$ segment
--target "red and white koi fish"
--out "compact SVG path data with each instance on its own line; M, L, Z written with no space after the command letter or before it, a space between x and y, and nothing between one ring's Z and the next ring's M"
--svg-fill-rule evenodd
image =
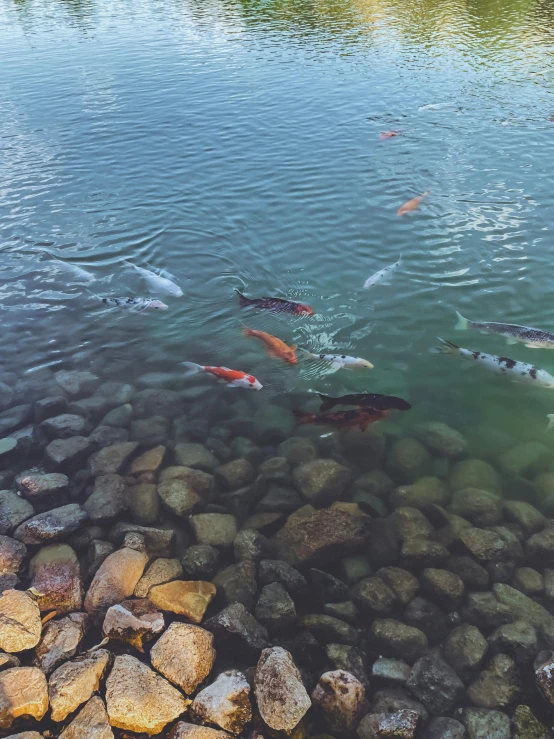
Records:
M229 387L238 387L253 390L261 390L263 386L255 377L242 371L230 369L225 367L205 366L190 362L183 362L182 365L187 368L187 376L199 372L204 372L215 377L221 382L225 383Z

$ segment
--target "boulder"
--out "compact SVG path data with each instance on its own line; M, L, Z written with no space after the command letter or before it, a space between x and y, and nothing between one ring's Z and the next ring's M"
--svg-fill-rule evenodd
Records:
M216 655L213 645L214 639L213 634L200 627L182 623L174 622L156 643L151 651L151 661L153 666L165 677L184 691L186 695L191 695L196 689L208 676L212 670Z
M199 723L213 724L235 735L241 734L245 727L252 719L252 707L250 701L250 686L244 675L235 669L220 674L213 683L209 685L197 694L189 710L191 718Z
M93 696L79 712L73 720L64 730L60 735L58 739L93 739L113 739L114 735L110 726L107 712L104 704L102 700L99 696Z
M184 713L189 702L184 699L180 692L165 679L137 659L129 655L121 655L116 658L111 672L106 683L106 704L111 726L128 731L151 735L160 733L170 723Z
M407 683L407 688L417 699L421 701L431 715L438 715L449 712L464 697L464 685L458 676L449 665L433 655L426 655L418 660L414 665Z
M333 733L342 734L348 734L354 730L363 714L368 710L365 698L365 689L358 679L351 674L343 670L334 670L323 674L312 694L313 703L321 713L326 725Z
M28 545L37 545L62 540L78 529L87 520L87 514L79 504L68 504L40 514L21 523L14 533L14 537Z
M48 694L46 680L41 670L35 667L17 667L0 672L0 729L10 729L14 721L20 717L31 717L38 721L42 720L48 709Z
M10 653L25 651L36 646L40 639L42 627L39 608L35 599L25 592L14 590L6 590L0 596L0 649Z
M115 605L130 597L133 593L138 582L141 578L148 560L148 555L144 552L137 551L128 547L125 547L112 553L102 562L93 579L87 592L84 603L85 610L96 620L100 619L110 606Z
M40 641L35 650L34 662L45 674L49 674L61 664L75 655L85 633L87 618L85 613L72 613L60 619L52 620L46 624Z
M99 649L61 665L51 675L48 682L48 691L51 709L51 717L53 721L58 722L64 721L66 717L84 703L88 701L99 688L100 682L106 673L112 657L110 652L104 649Z
M52 544L41 548L32 559L29 566L29 575L32 587L38 591L37 601L41 612L56 610L57 615L62 615L75 611L81 610L83 595L79 561L73 549L65 544Z

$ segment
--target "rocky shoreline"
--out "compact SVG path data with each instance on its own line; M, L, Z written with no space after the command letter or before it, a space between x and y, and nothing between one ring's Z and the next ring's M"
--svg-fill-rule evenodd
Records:
M307 398L286 396L270 403L217 391L202 378L187 383L165 372L147 373L131 384L89 372L47 370L31 381L5 375L0 385L0 737L65 739L155 736L177 739L230 739L234 736L355 737L366 739L547 739L554 719L554 546L554 465L550 449L538 440L484 449L479 459L462 434L441 422L420 423L402 437L381 430L328 434L297 426L290 408Z

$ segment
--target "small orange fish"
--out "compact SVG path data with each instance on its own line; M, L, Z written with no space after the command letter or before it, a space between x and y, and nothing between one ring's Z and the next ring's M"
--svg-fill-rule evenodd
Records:
M297 345L289 346L280 339L268 333L261 331L248 328L243 328L243 336L258 338L265 344L270 355L282 359L291 364L297 364L297 359L295 352Z
M417 209L419 205L423 200L429 193L426 191L421 195L417 196L403 204L397 211L397 215L401 216L406 214Z
M383 140L394 137L398 136L400 132L396 130L388 130L390 131L382 132L380 135L380 139Z

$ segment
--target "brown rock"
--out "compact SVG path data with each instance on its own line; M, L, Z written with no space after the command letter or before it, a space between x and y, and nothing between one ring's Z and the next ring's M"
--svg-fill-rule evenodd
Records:
M161 637L151 650L151 661L153 666L165 677L184 691L188 695L192 694L211 672L215 659L216 653L213 645L214 639L213 634L200 627L182 623L174 622Z
M145 472L154 472L159 469L163 461L166 451L166 446L160 445L143 453L132 462L130 470L130 474L139 474Z
M252 709L249 696L250 692L250 687L244 675L235 669L220 674L214 682L199 692L190 708L191 718L200 723L214 724L225 730L237 735L243 731L246 725L252 718Z
M48 684L48 692L50 700L52 720L58 722L62 721L82 704L89 700L97 690L111 660L111 653L104 649L99 649L88 654L65 663L56 669L50 677Z
M146 665L128 654L116 657L113 668L106 682L106 703L111 726L138 733L143 732L151 735L160 733L166 725L180 716L186 709L190 701L185 700L178 690Z
M39 642L42 628L38 604L30 595L22 591L6 590L0 596L0 649L10 653L23 651L35 647Z
M146 597L150 588L155 585L163 584L183 576L183 567L178 559L157 558L149 567L135 588L134 595L140 598Z
M275 647L263 650L257 665L254 682L254 691L260 714L265 723L273 730L290 732L301 720L311 706L311 702L304 686L300 672L296 666L290 653L281 647Z
M46 680L42 672L37 667L18 667L0 672L0 729L9 729L15 719L22 716L31 717L38 721L42 719L48 709L48 696Z
M38 598L38 604L41 612L54 610L59 615L81 610L83 596L79 562L73 549L65 544L53 544L41 548L29 563L29 574L32 586L41 594Z
M85 610L96 619L100 617L111 606L121 602L131 596L144 571L149 556L145 553L137 551L128 547L124 547L108 556L102 563L95 575L90 585L84 601Z
M148 597L157 607L186 617L194 623L200 623L209 604L213 599L216 593L216 587L211 583L203 581L188 581L177 580L150 588Z
M18 572L27 553L27 549L24 544L8 536L0 536L0 575Z
M172 479L179 479L189 483L192 488L204 499L209 499L213 492L214 486L214 476L204 471L183 466L172 466L164 469L160 475L159 482L162 483Z
M60 735L58 739L113 739L114 735L109 724L109 719L102 699L98 696L94 696L88 702L80 711L74 719L65 729Z
M312 694L312 701L319 709L329 730L339 734L349 733L354 730L360 719L367 709L365 697L365 689L358 679L351 674L343 670L334 670L323 674Z
M41 640L35 649L34 663L47 674L51 672L62 663L74 656L84 635L87 619L87 615L83 613L73 613L63 618L50 621L45 626Z
M103 624L103 636L130 644L140 651L143 652L143 641L147 641L163 631L165 625L163 615L157 611L154 605L148 599L127 600L108 608Z
M169 735L169 739L231 739L232 735L224 731L183 722L178 722Z

